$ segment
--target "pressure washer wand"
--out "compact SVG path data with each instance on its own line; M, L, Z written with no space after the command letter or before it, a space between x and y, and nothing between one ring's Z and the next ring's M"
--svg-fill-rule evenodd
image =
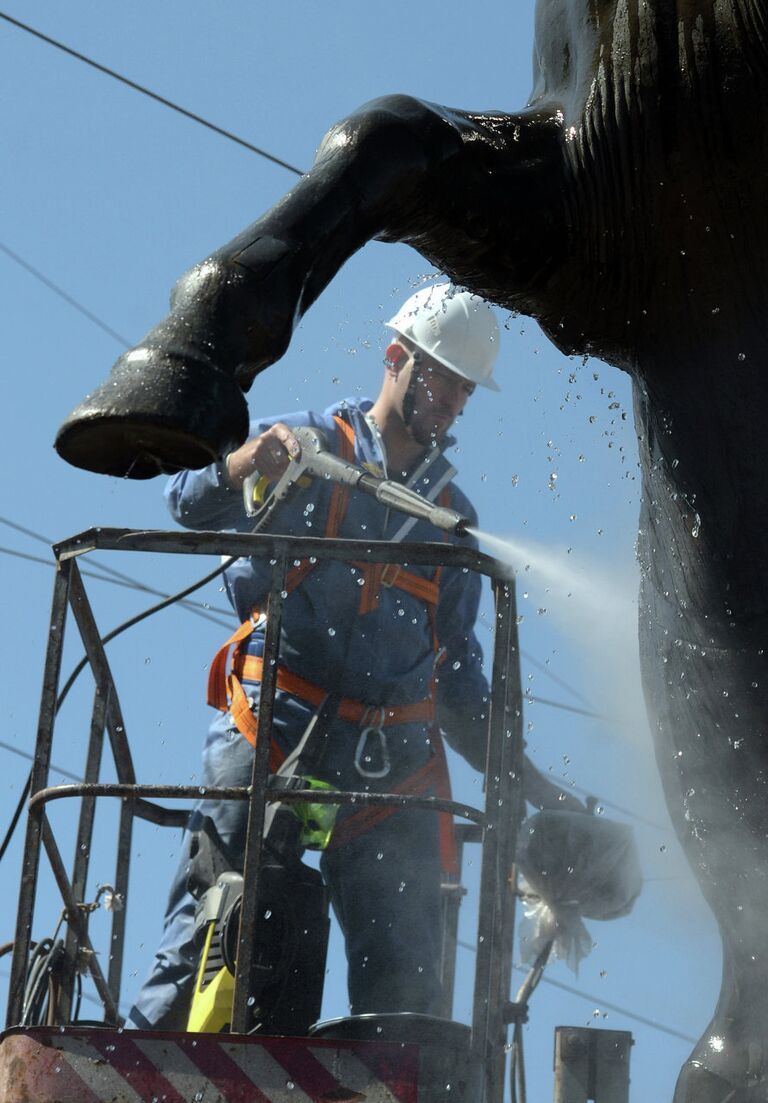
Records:
M259 533L266 525L276 506L294 492L301 479L307 476L329 479L356 489L376 498L385 507L429 522L438 528L463 537L471 521L450 509L434 504L401 484L375 476L358 466L341 459L328 450L325 437L319 430L308 427L299 427L292 430L301 445L301 454L298 460L291 460L287 469L261 507L254 510L254 490L259 480L258 472L246 480L243 488L246 512L257 519L252 530Z

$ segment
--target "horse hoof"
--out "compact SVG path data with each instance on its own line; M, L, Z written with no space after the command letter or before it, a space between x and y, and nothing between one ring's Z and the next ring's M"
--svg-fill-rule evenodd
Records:
M248 435L248 411L242 392L250 386L256 374L283 355L290 340L305 279L298 253L281 241L252 230L182 276L173 290L171 313L150 332L139 345L119 358L108 380L85 399L62 424L54 444L61 457L73 465L99 473L139 479L204 466L238 447Z
M102 474L138 479L203 467L237 447L247 436L249 420L247 406L241 390L232 379L210 367L157 348L141 346L117 360L109 380L85 398L60 427L55 443L59 455L72 465Z

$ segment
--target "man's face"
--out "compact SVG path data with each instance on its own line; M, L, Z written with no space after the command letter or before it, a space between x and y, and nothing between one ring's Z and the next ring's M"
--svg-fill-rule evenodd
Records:
M413 396L413 412L409 425L410 430L415 440L420 444L428 446L446 435L475 389L475 384L452 371L424 353L416 352L412 369L416 380Z

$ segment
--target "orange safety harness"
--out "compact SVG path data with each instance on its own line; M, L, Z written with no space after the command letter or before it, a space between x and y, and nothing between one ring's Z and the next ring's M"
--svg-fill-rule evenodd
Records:
M255 747L259 724L240 680L261 682L264 662L261 657L243 653L241 649L254 630L262 612L256 605L248 617L216 653L209 669L207 703L223 712L230 712L237 729ZM431 790L440 798L451 799L450 783L441 736L435 723L434 686L429 697L418 702L390 707L370 706L350 698L341 698L335 713L339 718L364 728L375 723L378 727L417 722L430 724L433 757L392 791L398 794L424 795ZM435 656L439 653L435 624L441 569L437 568L432 578L425 578L394 564L375 564L353 561L363 577L358 613L362 616L378 607L382 587L394 587L425 602L431 623ZM371 806L359 810L339 822L331 839L330 847L342 846L390 816L396 808ZM276 687L318 707L328 695L325 690L282 667L277 668ZM325 531L325 538L337 538L348 508L350 488L334 482ZM455 874L457 867L453 823L450 814L440 812L440 853L443 872ZM308 559L297 562L286 575L285 590L290 595L315 568L316 562ZM341 441L340 458L354 462L355 435L350 424L335 415ZM269 769L275 774L285 758L280 749L272 740L269 758ZM449 505L450 493L446 487L439 498L440 505ZM231 669L227 671L230 647L232 651Z

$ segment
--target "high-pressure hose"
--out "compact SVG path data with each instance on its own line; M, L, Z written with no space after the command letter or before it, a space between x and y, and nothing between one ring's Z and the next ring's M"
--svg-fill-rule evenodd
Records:
M471 521L455 511L435 504L399 483L376 476L362 468L338 457L328 450L326 439L319 430L309 427L298 427L292 430L301 447L301 455L297 460L291 459L287 469L263 504L254 509L254 491L259 481L258 472L246 479L243 490L246 510L256 520L252 531L259 532L268 522L275 507L291 493L302 478L308 476L328 479L354 488L375 498L385 507L429 522L438 528L463 537Z

